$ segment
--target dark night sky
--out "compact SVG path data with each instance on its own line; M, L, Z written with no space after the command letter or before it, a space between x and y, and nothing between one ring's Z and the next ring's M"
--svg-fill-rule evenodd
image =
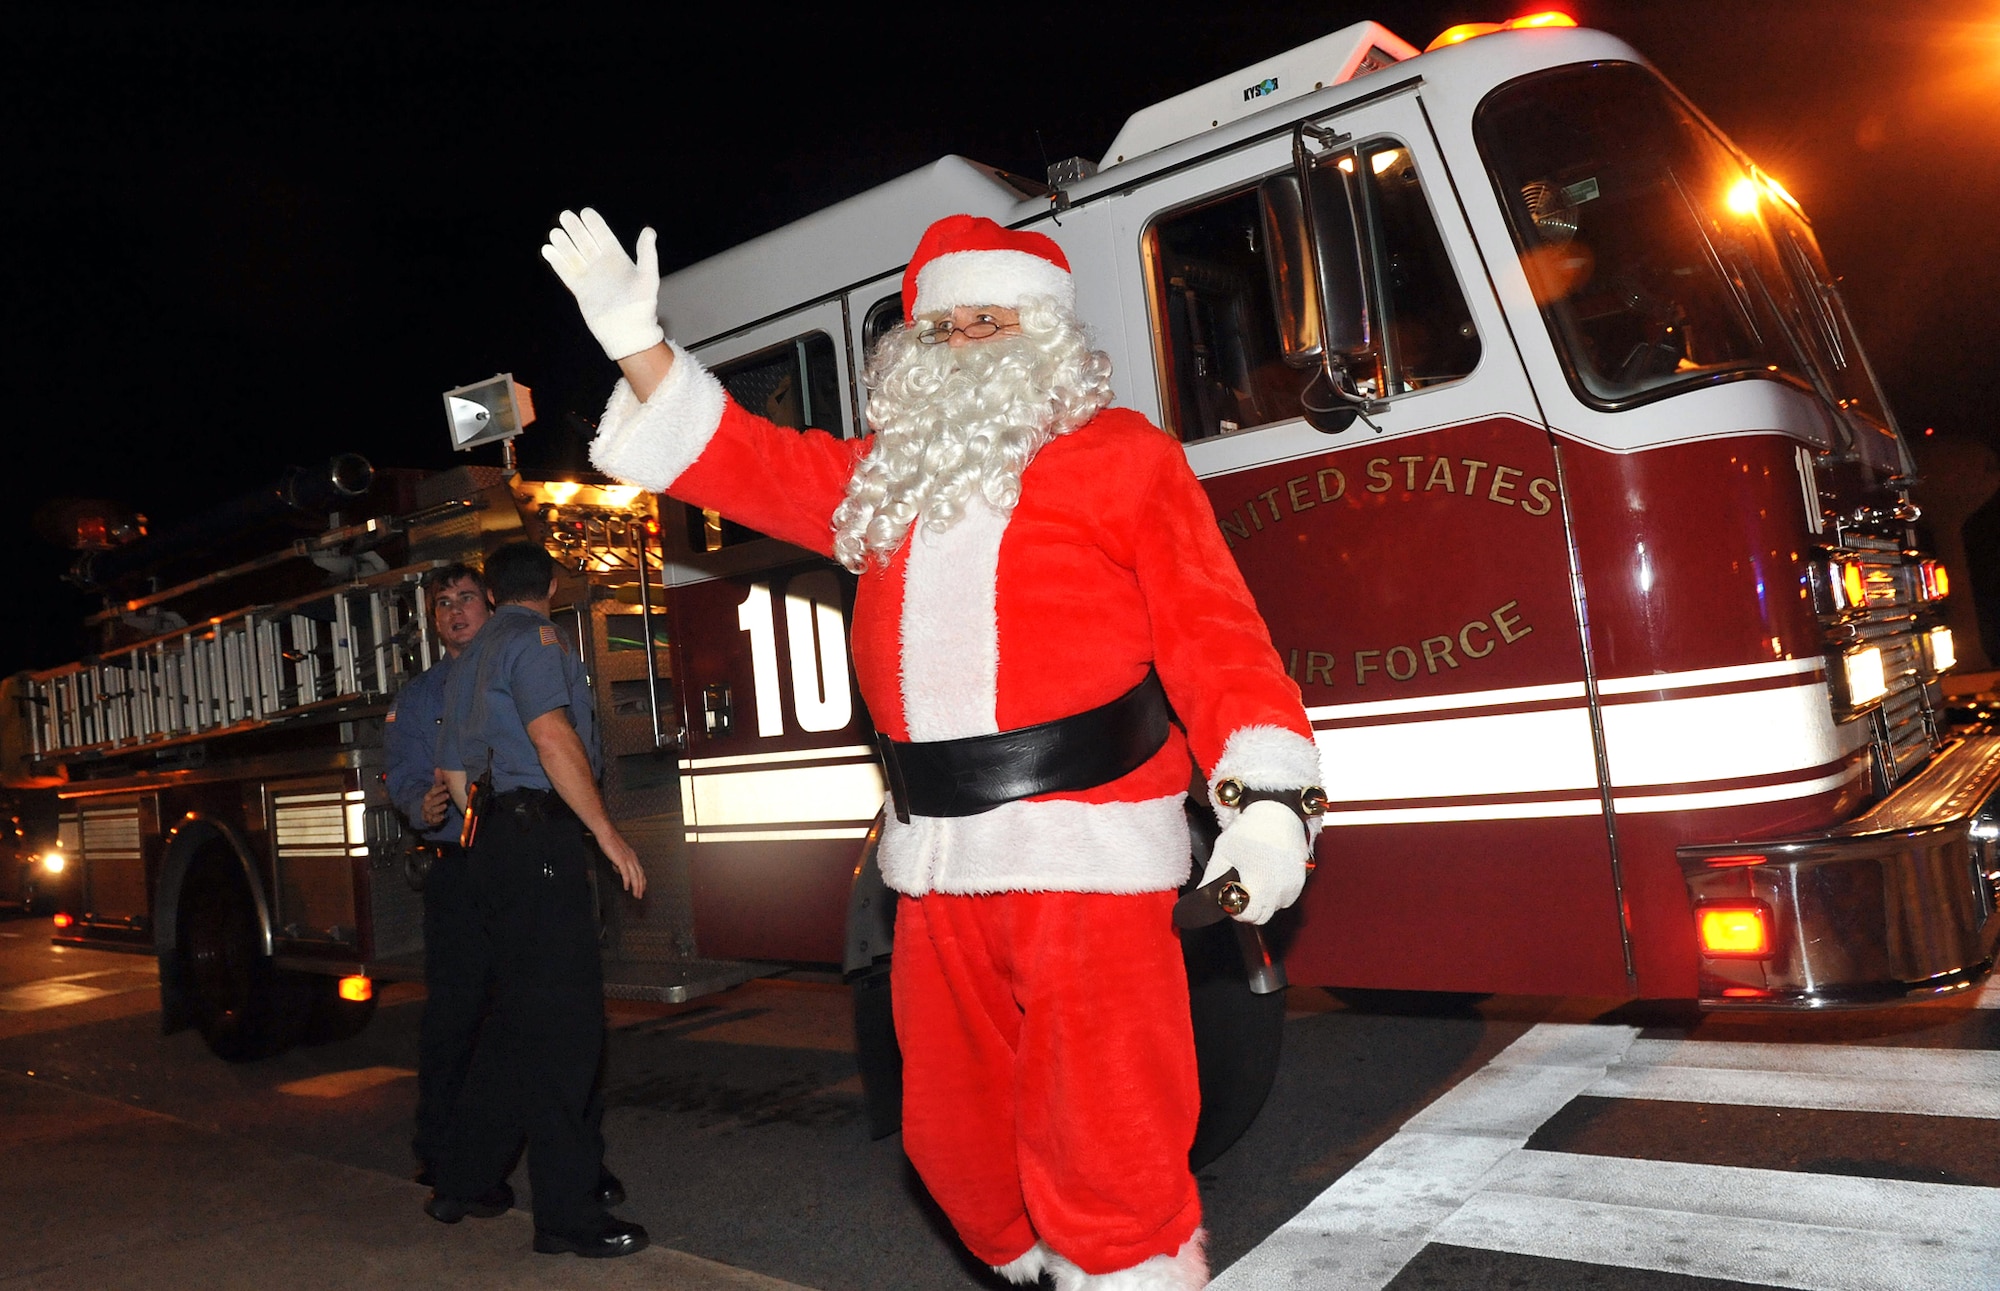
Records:
M801 18L775 8L546 5L431 13L408 5L296 5L280 10L81 5L12 12L0 80L7 191L5 445L18 481L3 536L16 561L17 627L0 640L0 671L67 661L84 599L56 582L67 557L30 536L27 515L62 493L114 497L166 522L340 450L359 451L381 465L450 466L437 397L445 388L508 369L533 387L542 419L522 442L527 463L581 464L581 446L559 426L566 408L594 419L614 376L536 252L556 210L594 203L623 234L653 223L669 270L952 152L1038 176L1043 156L1099 155L1129 111L1366 16L1421 46L1452 22L1506 17L1531 5L1381 2L1270 6L1207 4L977 5L824 6ZM1583 0L1568 11L1632 41L1807 206L1906 428L2000 441L1992 329L2000 185L2000 4L1992 0Z

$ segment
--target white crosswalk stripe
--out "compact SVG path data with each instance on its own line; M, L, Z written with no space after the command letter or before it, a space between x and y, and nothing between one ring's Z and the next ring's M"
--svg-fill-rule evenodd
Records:
M1428 1244L1826 1291L1993 1291L2000 1286L2000 1189L1532 1150L1524 1146L1535 1131L1577 1096L2000 1119L2000 1053L1978 1050L1642 1039L1634 1028L1543 1023L1408 1121L1403 1129L1214 1281L1216 1291L1311 1288L1315 1291L1378 1291Z

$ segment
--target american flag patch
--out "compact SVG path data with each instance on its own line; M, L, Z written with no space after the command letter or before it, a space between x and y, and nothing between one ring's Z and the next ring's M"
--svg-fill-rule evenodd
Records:
M555 645L559 642L556 630L553 626L541 626L539 630L539 640L542 645Z
M397 711L393 708L385 714L384 722L392 723L397 720Z

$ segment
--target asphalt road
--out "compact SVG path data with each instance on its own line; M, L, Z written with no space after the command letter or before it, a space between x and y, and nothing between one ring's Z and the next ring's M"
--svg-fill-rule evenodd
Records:
M1587 1000L1494 999L1459 1017L1405 1017L1354 1013L1317 989L1293 989L1282 1070L1267 1109L1245 1138L1200 1175L1220 1291L1291 1287L1456 1291L1505 1287L1669 1291L1741 1286L1990 1291L2000 1283L2000 1014L1999 989L1895 1011L1796 1019L1639 1017ZM681 1008L615 1005L606 1085L608 1158L632 1196L622 1213L647 1224L657 1244L809 1288L995 1288L1002 1285L963 1256L891 1140L868 1140L845 989L828 979L769 979ZM148 959L49 948L45 920L0 921L0 1072L344 1169L406 1178L420 989L389 987L372 1025L355 1039L240 1067L213 1060L194 1034L161 1037ZM455 1240L436 1225L411 1229L410 1242Z

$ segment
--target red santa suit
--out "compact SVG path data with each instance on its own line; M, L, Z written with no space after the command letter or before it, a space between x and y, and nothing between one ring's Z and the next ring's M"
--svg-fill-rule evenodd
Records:
M1191 862L1182 802L1193 757L1210 778L1277 790L1319 783L1319 763L1295 685L1284 671L1180 444L1135 412L1111 408L1041 448L1022 474L1019 503L1004 515L974 496L961 520L940 534L916 524L891 558L859 576L851 644L859 688L877 728L896 742L954 740L1058 720L1118 699L1156 670L1180 725L1137 770L1094 788L1009 802L974 816L887 818L879 856L884 880L900 894L892 991L905 1062L905 1149L975 1255L998 1267L1043 1244L1088 1274L1111 1274L1157 1257L1198 1267L1199 1200L1186 1163L1199 1107L1184 975L1169 910ZM832 554L832 516L870 443L781 428L739 407L695 360L677 348L671 374L643 405L620 382L591 453L600 468L820 554ZM1202 1275L1144 1285L1200 1286Z

